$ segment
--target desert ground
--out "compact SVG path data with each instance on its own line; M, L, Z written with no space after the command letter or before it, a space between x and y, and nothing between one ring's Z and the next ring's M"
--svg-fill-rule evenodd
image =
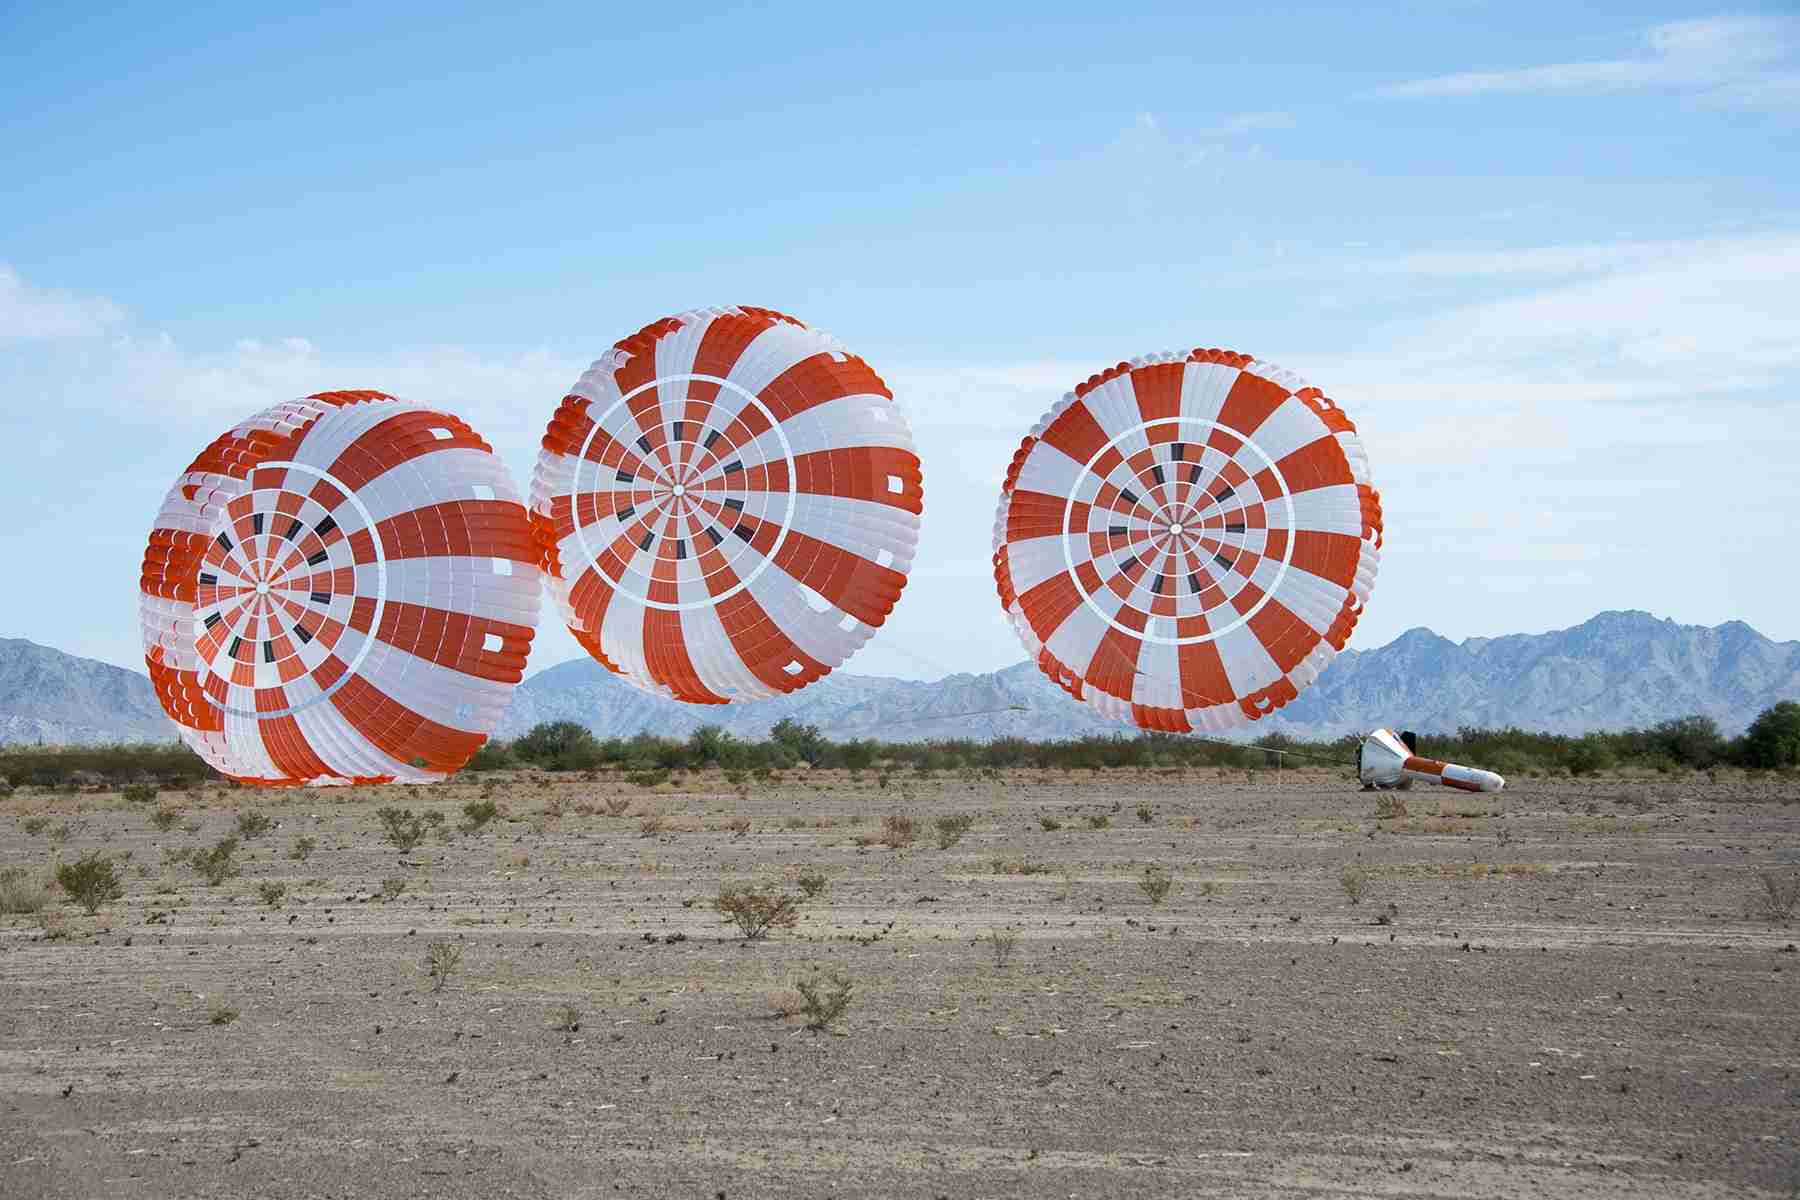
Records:
M0 1197L591 1197L1794 1196L1800 1193L1800 924L1756 910L1763 872L1800 872L1800 783L1737 774L1519 780L1495 797L1415 789L1386 820L1341 771L977 771L848 775L801 769L736 783L713 771L662 781L517 773L416 788L266 792L218 785L142 799L20 790L0 801L0 862L22 887L87 851L129 852L123 895L90 915L53 890L43 910L0 916ZM795 924L749 942L713 908L723 883L750 879L796 896L818 879ZM237 874L211 887L185 856L235 833L246 811L273 822L236 851ZM795 985L849 981L849 1007L824 1030L810 1030ZM382 804L445 815L411 851L382 839ZM501 814L466 833L464 806L487 795ZM915 817L917 840L890 848L885 818ZM940 849L938 818L971 815L959 841ZM462 953L438 980L426 972L433 943Z

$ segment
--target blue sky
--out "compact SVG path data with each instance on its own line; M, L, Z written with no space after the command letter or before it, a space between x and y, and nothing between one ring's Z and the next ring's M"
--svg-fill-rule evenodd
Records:
M1006 665L1021 655L993 599L987 543L998 479L1019 437L1064 389L1121 357L1200 344L1241 349L1301 371L1362 425L1388 512L1388 547L1360 646L1426 624L1454 638L1556 628L1618 606L1709 624L1741 617L1775 637L1800 638L1793 504L1800 493L1800 294L1800 19L1789 8L1468 4L1353 14L1325 7L1250 14L1120 5L679 8L343 6L250 21L242 7L0 10L0 505L13 586L0 590L0 633L135 665L137 559L162 491L207 440L266 403L331 387L376 387L462 412L527 480L544 420L587 362L618 337L665 313L717 303L768 304L832 331L877 366L906 406L925 456L927 511L919 564L896 616L850 669L919 676ZM581 652L547 613L534 669Z

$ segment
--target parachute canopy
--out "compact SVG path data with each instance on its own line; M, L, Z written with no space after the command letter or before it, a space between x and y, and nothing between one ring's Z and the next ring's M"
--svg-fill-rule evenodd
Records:
M1049 677L1102 714L1147 729L1177 732L1224 729L1266 716L1297 696L1346 643L1374 584L1382 529L1381 507L1354 424L1327 397L1288 371L1226 350L1200 349L1135 359L1092 377L1056 404L1025 438L1006 473L994 529L994 569L1001 601L1024 645Z
M225 776L273 785L436 780L460 768L495 728L522 673L535 630L539 596L537 555L523 505L507 471L485 442L457 417L373 391L341 391L275 405L234 428L205 449L169 491L149 537L140 584L140 614L146 662L159 699L184 740Z
M693 703L719 704L772 697L805 687L848 659L886 619L901 594L914 555L922 506L922 478L910 431L890 392L869 365L826 334L770 309L735 307L689 312L656 322L622 341L585 373L551 419L532 485L531 511L552 592L570 629L598 661L646 691Z
M1498 792L1505 787L1504 777L1492 772L1418 757L1406 739L1412 735L1400 735L1389 729L1376 729L1369 734L1359 750L1358 769L1360 780L1367 787L1383 789L1392 788L1414 780L1474 792Z

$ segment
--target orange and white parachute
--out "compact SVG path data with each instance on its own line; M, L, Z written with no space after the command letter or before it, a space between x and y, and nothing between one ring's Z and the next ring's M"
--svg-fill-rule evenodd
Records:
M1200 349L1137 359L1092 377L1056 404L1025 438L1007 471L994 528L994 570L1001 602L1027 650L1051 679L1105 716L1153 730L1179 732L1221 730L1267 716L1312 682L1348 640L1375 581L1382 533L1381 506L1355 426L1327 397L1288 371L1234 352Z
M766 698L798 690L842 664L882 625L901 595L915 553L922 505L922 477L910 430L890 391L869 365L826 334L769 309L734 307L688 312L656 322L622 341L584 374L550 421L533 481L530 509L551 590L569 628L598 661L646 691L693 703L718 704Z
M275 785L437 780L461 767L496 727L524 668L539 611L537 556L522 502L507 470L485 442L457 417L372 391L341 391L276 405L240 424L208 446L177 480L156 519L143 560L139 607L145 658L158 698L184 740L224 775L248 782Z

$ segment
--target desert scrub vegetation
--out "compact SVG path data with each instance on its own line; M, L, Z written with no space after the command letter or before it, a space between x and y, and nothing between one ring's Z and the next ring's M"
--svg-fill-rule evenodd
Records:
M422 843L431 827L424 814L415 814L409 807L404 809L389 805L378 809L375 814L382 827L383 836L403 853L409 852Z
M1800 871L1781 872L1765 871L1758 876L1758 882L1749 899L1748 908L1751 915L1775 923L1787 922L1800 906Z
M441 992L460 965L463 955L462 947L455 943L444 941L434 941L427 946L424 958L424 967L433 992Z
M405 877L395 876L385 878L380 885L376 893L382 902L390 902L398 898L407 888L409 882Z
M272 909L279 908L287 892L287 884L276 881L266 881L259 884L257 889L259 897L264 905Z
M821 979L799 979L794 985L801 998L801 1013L806 1019L806 1028L815 1032L826 1032L843 1017L852 1000L853 984L847 974L835 972L829 976Z
M107 903L123 896L123 867L99 851L93 851L71 863L57 864L54 874L57 884L70 900L82 906L91 916Z
M828 885L828 881L823 872L815 868L811 868L801 872L796 878L796 885L805 897L809 899L816 898L824 892Z
M628 772L625 776L626 780L634 786L645 789L653 789L669 781L670 775L670 770L666 768L655 768L651 769Z
M956 845L973 826L974 816L968 813L957 813L938 817L934 823L937 831L939 848L946 850Z
M220 1002L214 1004L209 1011L209 1023L214 1026L224 1026L235 1022L241 1014L238 1009L226 1003Z
M1141 824L1150 824L1154 818L1154 812L1151 806L1146 803L1138 805L1134 812Z
M208 887L216 887L238 874L240 869L236 861L235 856L239 843L237 837L225 837L207 849L195 849L187 855L186 860L193 870L202 876Z
M579 1032L583 1015L580 1009L573 1005L565 1005L558 1010L552 1022L552 1030L567 1034L571 1034Z
M601 807L606 815L613 818L622 818L629 812L633 802L630 798L622 796L612 796L602 802Z
M300 836L295 839L290 849L288 856L293 861L304 862L308 860L316 848L316 840L309 836Z
M274 821L267 814L255 809L247 809L239 813L236 824L239 837L244 840L253 840L264 835L274 828Z
M1055 832L1061 830L1063 826L1060 820L1050 814L1042 814L1036 819L1044 832Z
M1093 814L1086 818L1088 824L1091 829L1100 830L1109 828L1111 823L1110 814Z
M0 914L11 915L25 915L40 912L49 903L50 897L47 886L24 867L15 867L0 868Z
M462 809L465 819L460 828L463 833L470 834L479 832L499 816L498 804L490 799L475 799L466 803Z
M791 928L797 923L800 899L786 894L773 887L760 887L750 882L723 884L714 903L715 908L727 923L735 924L746 941L762 939L774 928Z
M1030 859L1008 859L1003 856L996 856L989 861L993 874L1027 876L1051 873L1052 867Z
M917 839L918 825L917 819L907 814L891 813L884 817L880 842L890 848L897 850L910 845Z
M1339 876L1339 884L1346 897L1352 905L1360 904L1367 892L1371 879L1369 872L1360 866L1352 865L1343 869Z
M180 813L177 809L166 807L160 807L151 813L149 819L153 827L161 832L167 832L173 828L180 819Z
M1018 935L1015 930L997 927L993 927L985 939L992 954L997 967L1002 968L1007 966L1016 946Z
M639 822L639 832L641 837L648 838L654 837L665 831L668 826L667 820L660 812L652 811L645 814Z
M49 825L49 818L41 815L35 815L21 818L20 825L23 832L30 836L36 836L42 833Z
M1150 900L1152 904L1160 905L1170 892L1173 885L1172 877L1167 870L1158 866L1151 866L1146 868L1137 885Z
M126 802L134 804L146 804L155 800L158 794L158 789L152 784L129 784L121 789L121 796Z
M1389 791L1377 794L1374 811L1375 819L1380 820L1402 819L1408 817L1408 809L1404 796L1397 792Z

